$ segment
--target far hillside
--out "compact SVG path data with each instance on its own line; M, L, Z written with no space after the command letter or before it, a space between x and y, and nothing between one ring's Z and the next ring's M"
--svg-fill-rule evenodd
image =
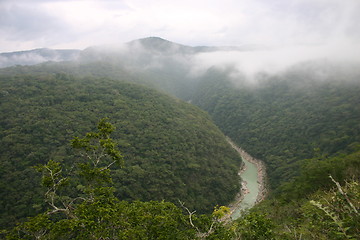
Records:
M82 78L109 78L116 81L120 79L147 86L174 96L198 106L209 113L217 125L240 146L262 160L267 164L269 180L272 189L276 189L283 183L288 181L299 174L298 161L320 155L326 156L349 151L349 146L359 141L359 89L360 69L356 62L345 62L335 59L304 60L285 67L278 71L266 72L256 68L252 53L257 57L270 52L255 46L233 47L191 47L171 42L160 38L151 37L113 46L100 46L90 47L80 52L78 60L58 63L49 62L30 67L26 66L14 66L0 71L3 76L17 74L52 74L76 76ZM237 56L227 61L221 62L232 55ZM246 55L250 57L247 63Z
M299 161L304 159L317 157L326 158L343 153L350 153L355 150L351 147L360 143L360 74L352 67L333 65L327 63L309 62L296 66L281 74L273 76L263 76L258 83L250 84L244 80L228 77L232 70L226 71L213 68L204 75L192 102L207 111L222 131L250 153L261 160L265 161L272 190L276 189L282 184L292 179L300 173Z
M106 117L117 127L113 136L125 158L126 167L114 169L113 179L116 189L115 195L122 200L164 200L176 203L180 200L190 209L195 209L199 212L211 212L214 206L228 204L239 190L239 180L237 173L241 160L227 143L225 137L211 121L208 115L196 107L182 101L145 87L117 80L91 77L75 77L65 74L55 74L39 73L34 75L26 74L28 67L15 67L22 70L24 74L3 74L0 78L1 91L0 96L0 165L0 184L2 189L0 198L1 226L12 224L23 217L31 216L43 208L43 191L39 184L39 175L31 166L45 163L50 159L63 162L70 170L77 155L71 149L69 142L74 136L81 136L92 130L100 118Z

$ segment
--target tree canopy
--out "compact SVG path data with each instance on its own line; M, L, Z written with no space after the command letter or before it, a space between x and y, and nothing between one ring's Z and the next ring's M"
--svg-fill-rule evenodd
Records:
M206 113L187 103L142 86L104 78L75 77L65 74L54 74L41 73L37 74L0 75L1 92L0 99L0 152L1 216L0 221L2 226L12 224L22 217L33 215L43 209L40 198L42 191L37 185L40 176L30 166L46 163L48 159L63 163L65 168L71 168L74 161L79 157L71 148L69 142L74 136L80 136L92 130L99 117L110 117L117 130L112 136L124 154L125 168L115 167L112 174L116 191L115 195L123 200L166 200L177 204L179 199L185 202L189 208L202 212L211 212L214 205L224 205L232 200L239 188L239 181L237 173L241 160L227 143L225 137L211 121Z

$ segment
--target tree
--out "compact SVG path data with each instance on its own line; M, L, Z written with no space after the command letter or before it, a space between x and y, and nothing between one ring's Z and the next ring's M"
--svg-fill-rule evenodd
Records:
M110 137L115 128L105 118L98 123L98 131L87 133L84 138L74 138L71 143L74 149L79 149L82 160L77 163L75 173L80 177L80 184L75 187L81 190L76 196L65 195L67 187L72 187L70 175L65 176L61 163L51 160L45 165L36 166L37 170L43 173L42 184L47 190L45 194L45 201L51 206L46 212L30 218L10 231L3 231L7 239L103 239L107 238L116 239L192 239L195 232L190 225L182 211L173 204L166 202L142 202L136 201L131 203L117 199L113 193L112 180L110 174L110 167L115 164L123 165L123 158L115 143Z
M107 199L107 201L114 201L114 196L113 194L114 188L107 186L113 182L110 175L110 167L116 163L121 165L123 158L119 150L117 150L115 142L110 138L110 134L116 129L104 118L99 121L98 126L98 132L88 132L84 138L75 137L71 142L72 148L80 150L80 154L84 159L76 164L77 169L77 173L81 178L83 184L76 187L83 192L78 197L62 196L61 191L68 185L70 180L69 176L63 176L63 170L60 163L50 160L47 164L36 166L36 169L43 173L42 181L42 185L47 188L45 195L45 199L52 209L48 211L49 215L60 212L63 213L69 218L77 218L73 211L75 206L78 202L93 203L100 199Z

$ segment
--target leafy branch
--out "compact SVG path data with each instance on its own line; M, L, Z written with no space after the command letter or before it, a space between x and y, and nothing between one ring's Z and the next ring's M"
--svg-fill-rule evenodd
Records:
M84 191L87 195L79 197L62 196L60 193L63 188L69 184L70 178L63 175L63 170L61 164L52 160L50 160L47 164L34 167L43 174L42 179L42 185L47 188L45 195L45 201L50 205L51 209L47 213L49 215L60 212L64 213L68 218L76 218L76 215L73 213L74 205L77 201L84 202L93 202L96 196L97 195L106 193L109 194L113 188L105 187L107 183L111 183L110 168L114 163L122 164L123 158L119 150L117 150L116 145L109 135L115 130L115 127L104 118L99 121L98 126L98 132L88 132L84 138L75 137L71 142L73 148L80 149L82 156L86 157L87 161L78 163L79 175L85 180L86 186L84 187Z

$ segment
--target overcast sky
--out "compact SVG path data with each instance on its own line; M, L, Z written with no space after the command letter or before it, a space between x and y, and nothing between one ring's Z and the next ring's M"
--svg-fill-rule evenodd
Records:
M270 46L282 46L299 45L303 46L331 44L341 46L360 43L360 0L207 0L101 0L97 1L83 0L76 1L70 0L0 0L0 52L23 50L45 47L52 48L70 48L83 49L91 45L121 43L149 36L158 36L179 43L193 46L204 45L231 45L258 44Z

